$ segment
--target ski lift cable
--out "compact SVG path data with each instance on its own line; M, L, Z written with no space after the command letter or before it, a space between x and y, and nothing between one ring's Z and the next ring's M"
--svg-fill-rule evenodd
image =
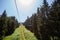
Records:
M17 12L18 16L19 19L19 13L17 5L16 0L14 0ZM21 33L24 39L25 40L26 40L24 34L23 35L24 31L23 29L21 32Z
M17 14L19 19L18 20L20 20L20 18L19 17L20 17L19 14L18 8L17 5L16 0L14 0L17 12Z

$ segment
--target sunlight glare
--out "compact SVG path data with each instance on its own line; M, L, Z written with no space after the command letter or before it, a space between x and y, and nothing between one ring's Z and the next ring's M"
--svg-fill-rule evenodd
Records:
M32 7L33 7L34 3L34 0L16 0L18 7L20 7L24 9L28 9Z

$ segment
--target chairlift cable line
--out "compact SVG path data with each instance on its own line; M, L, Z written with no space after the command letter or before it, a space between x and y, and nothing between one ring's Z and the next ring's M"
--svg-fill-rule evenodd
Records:
M16 0L14 0L17 12L19 18L19 12L17 6ZM24 34L24 30L22 28L21 32L22 36L23 36L24 40L26 40Z
M19 13L17 5L16 0L14 0L17 12L17 14L20 21L19 14Z

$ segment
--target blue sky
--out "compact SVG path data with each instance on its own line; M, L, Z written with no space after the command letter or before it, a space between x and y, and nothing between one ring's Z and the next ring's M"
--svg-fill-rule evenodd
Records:
M18 12L17 14L16 7L14 1L15 0L0 0L0 16L2 14L5 9L6 11L8 16L15 16L18 21L20 22L24 22L27 18L28 15L29 17L33 14L36 13L37 9L37 8L41 6L43 2L43 0L39 0L33 4L35 5L30 9L26 10L27 9L22 9L21 7L19 8L18 6L19 14L19 18L18 16ZM50 6L50 4L51 4L53 0L47 0ZM17 3L17 5L18 5L18 4ZM31 8L31 5L30 6Z

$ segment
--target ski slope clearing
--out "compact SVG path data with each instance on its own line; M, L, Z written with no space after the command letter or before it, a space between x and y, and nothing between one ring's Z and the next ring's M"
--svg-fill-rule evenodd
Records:
M33 35L35 34L26 29L24 25L20 25L22 26L18 26L20 27L16 29L13 34L4 38L3 40L37 40L35 36Z

